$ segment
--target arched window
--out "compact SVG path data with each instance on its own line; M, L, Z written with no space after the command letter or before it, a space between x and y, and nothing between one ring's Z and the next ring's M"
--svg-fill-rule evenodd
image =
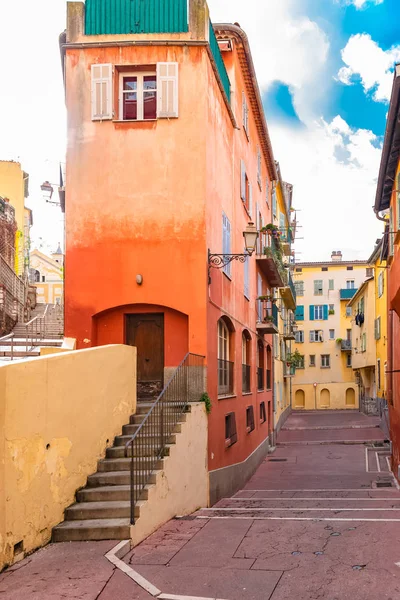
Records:
M233 382L234 384L234 364L232 360L234 352L233 350L234 346L233 334L234 330L232 323L227 318L223 317L218 321L218 395L221 396L232 395L234 392Z
M250 392L251 388L251 338L250 333L245 329L242 334L242 392L246 393Z
M267 390L273 389L272 388L272 352L271 348L268 344L267 346L266 355L267 359L266 364L266 386Z
M34 281L35 283L39 283L41 280L40 272L37 270L35 270L34 273Z
M258 340L257 349L257 388L260 392L264 390L264 367L265 363L264 358L264 346L262 342Z

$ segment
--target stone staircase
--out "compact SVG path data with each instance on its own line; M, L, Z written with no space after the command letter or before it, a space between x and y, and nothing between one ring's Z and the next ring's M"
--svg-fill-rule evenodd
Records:
M154 400L148 397L138 399L136 414L130 416L130 423L123 426L122 435L116 436L112 447L107 448L105 458L98 461L98 471L88 477L86 487L76 492L76 503L65 509L65 520L53 529L52 542L118 539L130 539L130 481L131 457L125 458L125 446L133 434L137 431L150 409ZM148 483L143 490L140 500L135 507L135 520L140 517L141 506L147 501L150 488L156 484L158 474L162 472L164 465L164 458L157 461ZM173 433L168 440L164 455L168 456L170 446L176 443L176 434L181 432L181 425L187 417L183 413ZM144 459L152 460L151 449L143 449ZM139 467L133 463L133 469L137 472ZM148 433L149 438L156 436L152 433Z

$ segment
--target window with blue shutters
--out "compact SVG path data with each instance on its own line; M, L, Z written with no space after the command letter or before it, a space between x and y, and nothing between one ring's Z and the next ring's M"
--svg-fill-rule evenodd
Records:
M299 305L296 307L295 316L295 320L298 321L303 321L304 319L304 305Z
M312 322L315 318L315 307L312 305L310 305L309 310L309 318Z
M328 320L328 313L329 313L328 309L328 305L323 305L323 320Z
M310 305L310 320L327 320L328 318L329 309L328 305Z
M231 254L231 226L230 222L224 212L222 217L223 225L223 254ZM223 267L223 272L229 277L231 277L231 264L228 264Z

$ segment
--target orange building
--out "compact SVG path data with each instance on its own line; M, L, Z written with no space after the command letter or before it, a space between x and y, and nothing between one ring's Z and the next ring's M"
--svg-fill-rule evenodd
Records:
M272 426L272 333L278 333L276 305L271 302L273 288L285 286L286 273L274 237L267 232L260 234L256 254L242 262L235 260L219 269L209 265L209 254L244 254L243 233L251 220L261 228L271 222L272 192L277 173L247 37L237 25L211 25L206 0L165 0L164 16L150 11L155 0L149 0L141 15L131 15L136 2L126 1L126 13L112 0L68 3L68 28L60 43L64 58L68 128L66 200L65 335L77 338L78 348L115 343L134 344L138 349L139 394L159 391L188 352L207 357L207 390L212 402L209 429L210 492L212 501L240 487L267 454Z

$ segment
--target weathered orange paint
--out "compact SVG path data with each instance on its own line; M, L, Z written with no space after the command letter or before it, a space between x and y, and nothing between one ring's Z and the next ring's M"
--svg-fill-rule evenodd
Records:
M256 393L256 283L257 269L254 257L250 260L250 300L244 297L244 269L242 264L233 262L231 281L220 270L211 269L212 283L208 285L207 252L222 253L222 212L230 218L232 253L242 253L244 248L243 232L250 219L240 197L240 160L244 159L253 185L253 221L257 202L265 224L271 221L270 207L266 200L265 182L268 176L266 162L262 160L262 190L257 183L257 147L260 143L254 117L250 111L250 142L242 128L242 90L248 92L236 51L224 54L233 89L232 106L239 128L233 126L205 46L176 46L170 45L82 48L68 48L66 52L66 97L68 116L65 295L66 301L66 335L77 338L78 347L122 342L124 334L124 315L128 313L162 311L165 315L166 366L177 366L187 351L206 356L208 389L213 406L209 421L209 470L243 461L265 440L272 428L272 391ZM93 63L111 63L116 66L153 65L161 61L179 62L179 119L159 119L151 123L92 122L90 108L90 68ZM217 400L217 321L223 315L229 317L234 327L235 371L235 398ZM251 333L252 394L241 395L241 342L243 328ZM225 414L236 411L238 443L226 450L224 437ZM246 434L246 408L254 405L256 430ZM260 425L259 401L266 402L267 422ZM142 275L143 285L136 284L136 275ZM270 335L262 343L273 345ZM264 294L268 286L264 280Z

